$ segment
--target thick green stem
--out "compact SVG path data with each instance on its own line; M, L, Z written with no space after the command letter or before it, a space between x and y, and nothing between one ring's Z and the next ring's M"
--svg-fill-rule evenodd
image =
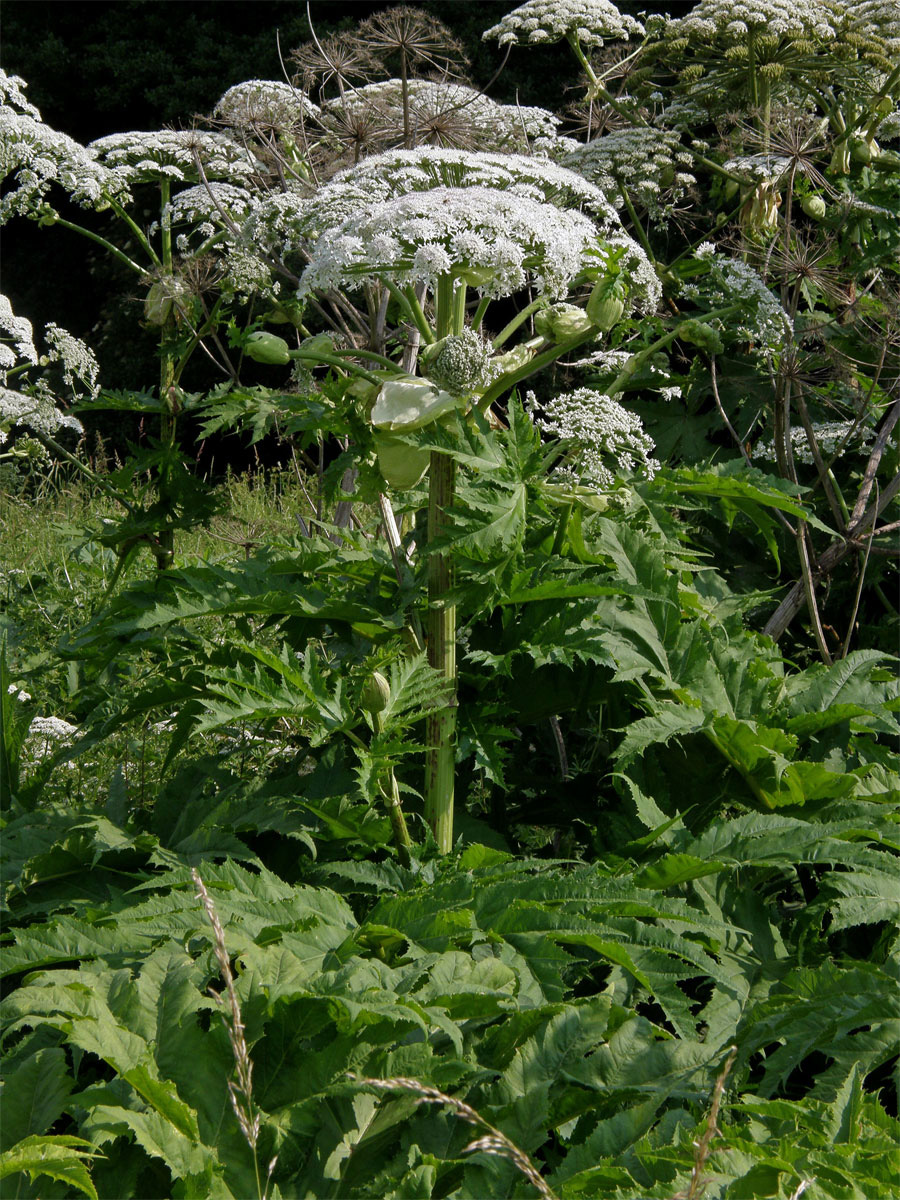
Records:
M428 716L426 727L426 764L424 798L424 813L441 853L452 850L456 743L456 607L446 601L453 584L452 556L447 552L431 552L427 564L428 598L427 650L429 664L443 676L447 691L447 705ZM430 461L429 484L428 538L430 546L443 535L447 524L447 511L453 503L456 464L454 458L433 450ZM461 332L465 317L465 284L461 282L455 288L452 276L442 276L436 290L436 330L438 338Z
M442 673L447 685L448 704L428 717L426 741L425 816L442 854L452 849L456 734L456 608L444 601L453 583L452 561L449 553L431 553L428 559L428 659L431 666ZM446 525L446 510L452 505L455 477L455 460L435 450L431 455L429 487L428 538L430 544L442 535Z
M491 296L483 296L479 302L475 312L473 316L471 325L472 329L477 331L480 328L488 308L491 302Z

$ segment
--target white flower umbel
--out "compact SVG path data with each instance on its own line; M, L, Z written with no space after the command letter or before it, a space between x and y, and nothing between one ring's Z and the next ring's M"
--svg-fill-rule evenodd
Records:
M27 83L21 77L10 75L0 67L0 104L13 108L37 121L41 121L41 115L37 107L29 102L24 93Z
M834 17L828 6L820 0L702 0L686 17L669 21L668 36L704 42L720 41L731 44L747 41L749 34L770 38L807 38L829 41L835 37Z
M310 217L326 224L335 223L327 215L334 204L345 216L350 216L363 197L382 200L413 192L423 192L439 187L483 187L505 191L563 209L584 209L605 229L621 233L623 228L601 189L577 172L547 161L517 154L505 154L426 146L411 150L399 149L370 157L338 174L314 196L306 210Z
M221 182L212 182L208 185L201 184L186 189L178 193L166 207L172 226L187 224L197 225L205 223L221 225L229 221L238 224L245 220L258 202L258 197L243 187Z
M38 356L33 339L33 329L30 321L13 313L11 303L5 295L0 294L0 383L5 383L7 371L13 368L23 359L25 363L37 364Z
M780 155L761 153L737 156L725 162L725 170L762 182L767 181L776 185L792 171L797 169L795 160Z
M695 252L695 257L702 262L709 262L709 273L701 282L684 285L682 295L708 305L713 309L740 303L742 311L730 320L760 349L775 349L781 346L793 328L791 319L754 269L745 262L718 254L713 243L701 243Z
M33 429L36 433L52 437L61 429L70 429L79 433L84 432L81 424L76 418L61 412L55 407L54 400L48 389L38 383L31 393L20 392L0 386L0 434L6 434L15 426Z
M900 54L900 4L895 0L845 0L843 7L846 13L846 29L856 37L867 40L875 38L883 42L886 50L893 54Z
M123 184L129 185L166 179L176 182L199 183L202 178L198 161L207 180L223 181L239 185L247 184L259 168L258 162L246 147L222 133L194 130L162 130L152 132L132 131L108 135L89 144L87 149L96 161L113 171Z
M623 191L645 208L658 210L660 197L665 192L672 202L683 195L687 188L696 182L689 170L693 163L692 155L681 143L678 133L644 127L616 130L579 147L563 159L563 163L599 186L618 209L624 207Z
M496 39L500 45L511 43L528 44L556 42L573 34L581 44L588 46L602 46L605 41L627 39L632 36L642 36L645 30L640 22L620 12L610 0L528 0L482 34L484 40Z
M828 463L840 450L859 453L874 437L874 431L853 421L831 421L811 425L822 458ZM805 465L812 465L815 460L805 429L794 425L790 432L794 460ZM757 442L753 448L752 457L760 460L776 462L774 442Z
M440 277L467 278L491 297L510 296L531 281L539 294L560 297L585 263L587 250L598 247L599 233L591 219L580 212L560 210L514 194L479 187L467 188L438 188L376 203L319 237L300 283L300 293L349 285L374 276L387 276L402 285L423 283L434 289Z
M0 225L15 215L38 217L45 197L54 185L60 186L81 207L104 207L107 196L121 192L121 185L113 173L94 160L85 147L68 136L53 129L29 114L16 112L12 107L3 104L0 108L0 176L5 181L14 176L0 202Z
M238 130L288 130L298 127L308 118L318 116L320 110L302 91L284 82L267 80L249 80L230 87L218 101L213 111L213 116L223 123Z
M81 340L63 328L51 323L45 327L45 338L50 350L47 360L61 364L65 385L76 395L88 395L92 398L96 397L100 389L98 381L99 365L93 351Z
M558 396L539 406L533 393L527 393L526 404L538 429L549 435L563 440L566 444L566 459L555 473L577 484L583 484L604 492L612 489L618 475L637 474L652 479L661 464L652 457L654 443L644 430L640 418L606 395L588 388L581 388Z

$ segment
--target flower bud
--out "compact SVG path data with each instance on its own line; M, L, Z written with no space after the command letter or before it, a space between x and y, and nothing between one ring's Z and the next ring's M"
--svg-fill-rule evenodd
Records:
M161 326L165 324L172 312L175 298L181 288L175 279L170 277L157 280L151 286L144 301L144 317L147 324L154 326Z
M874 138L864 138L858 137L852 139L850 150L853 161L866 165L880 156L882 150Z
M624 313L624 301L613 293L609 293L608 286L602 281L595 285L586 304L586 312L592 323L600 330L604 332L609 330L621 320Z
M823 198L818 195L807 195L802 201L801 207L805 214L815 220L823 220L827 211L827 206Z
M497 370L497 376L514 372L524 367L530 362L533 352L531 348L524 344L520 344L502 354L494 357L490 360L490 365Z
M276 335L263 331L256 331L249 336L244 345L244 353L255 362L273 365L286 365L290 360L288 343Z
M361 696L361 705L364 710L374 714L382 712L386 707L390 700L391 693L389 683L382 673L375 671L366 682L363 688Z
M567 341L592 329L595 324L583 309L572 304L560 303L549 306L537 313L534 319L535 332L547 340L556 343Z
M332 335L324 332L304 339L300 344L299 349L306 354L329 354L333 353L334 347L334 339Z
M678 336L681 341L694 345L710 354L722 353L724 347L718 332L708 324L695 319L689 319L678 325Z
M461 405L459 398L435 387L426 379L406 376L389 379L380 389L369 418L374 428L390 431L409 431L422 428Z

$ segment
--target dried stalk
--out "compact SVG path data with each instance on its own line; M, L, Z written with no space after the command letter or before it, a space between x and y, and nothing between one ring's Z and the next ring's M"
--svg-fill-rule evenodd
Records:
M463 1153L483 1152L496 1157L503 1157L528 1179L545 1200L558 1200L554 1192L550 1189L529 1157L505 1135L466 1103L409 1077L394 1077L386 1079L360 1078L351 1073L350 1078L359 1083L384 1091L397 1090L408 1091L419 1097L418 1103L447 1105L463 1120L486 1132L483 1136L471 1142L463 1149Z
M715 1137L722 1136L717 1124L727 1076L730 1072L738 1053L736 1046L731 1046L728 1056L715 1082L709 1111L703 1134L694 1144L694 1162L691 1173L691 1180L687 1191L678 1192L672 1200L698 1200L703 1195L708 1181L703 1178L703 1170L711 1152L712 1143Z

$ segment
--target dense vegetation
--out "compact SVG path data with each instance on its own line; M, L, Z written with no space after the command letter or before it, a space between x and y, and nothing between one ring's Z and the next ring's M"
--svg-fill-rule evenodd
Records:
M4 825L0 1180L15 1197L493 1197L888 1200L897 1194L898 839L897 512L900 13L894 0L704 0L678 19L622 13L606 0L531 0L494 21L480 53L532 64L567 47L576 73L555 111L489 96L468 82L466 52L431 6L367 11L360 25L281 50L292 82L254 79L230 88L196 128L108 134L85 147L43 120L20 78L0 72L5 181L0 220L87 247L158 359L140 387L110 385L90 348L47 315L42 334L0 296L0 811ZM281 467L236 475L221 466L238 441ZM101 420L119 420L129 442L104 443Z

